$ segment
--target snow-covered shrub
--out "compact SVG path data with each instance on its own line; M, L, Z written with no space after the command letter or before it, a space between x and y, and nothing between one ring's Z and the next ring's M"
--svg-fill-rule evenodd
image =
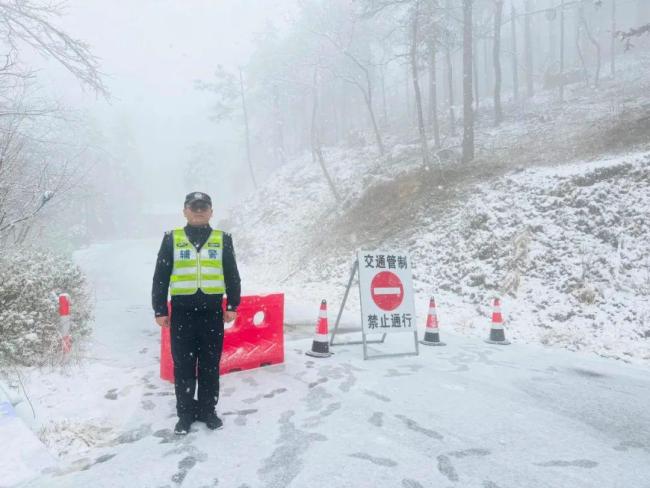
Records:
M71 302L70 319L70 333L76 348L90 332L90 322L92 318L92 307L84 276L78 267L67 257L33 248L22 248L4 253L0 257L0 365L8 365L39 366L57 363L61 358L62 345L59 325L58 298L59 293L69 293Z

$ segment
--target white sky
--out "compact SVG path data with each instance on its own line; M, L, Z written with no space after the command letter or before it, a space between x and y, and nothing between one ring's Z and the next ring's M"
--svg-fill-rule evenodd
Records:
M197 79L209 79L218 64L234 67L246 60L251 51L254 33L259 32L269 20L281 26L287 19L294 1L248 0L70 0L65 15L60 21L60 26L73 37L84 40L101 60L101 67L112 95L111 104L82 91L72 76L53 63L27 56L28 61L42 68L37 78L52 95L62 99L68 104L87 111L96 118L104 129L110 131L121 121L128 121L138 144L138 148L145 165L145 183L143 189L147 202L158 205L168 203L177 209L185 191L179 169L188 156L187 147L195 143L216 140L239 142L237 134L218 134L219 127L208 120L209 94L195 90L192 83ZM223 208L230 195L241 193L241 185L248 185L246 174L232 175L233 160L219 163L229 166L221 189L210 190L219 201L217 207Z

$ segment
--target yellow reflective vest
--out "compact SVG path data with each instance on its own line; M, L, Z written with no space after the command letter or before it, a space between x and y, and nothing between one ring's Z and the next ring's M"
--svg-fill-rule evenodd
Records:
M170 292L171 296L180 295L194 295L199 289L204 293L209 295L224 294L225 288L222 259L223 253L223 232L219 230L213 230L199 253L189 240L183 228L173 230L173 267L170 282Z

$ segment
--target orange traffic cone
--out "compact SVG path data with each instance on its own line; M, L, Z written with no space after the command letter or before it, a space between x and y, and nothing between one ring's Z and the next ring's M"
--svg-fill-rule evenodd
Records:
M435 301L433 297L431 297L430 301L425 333L424 338L420 343L424 345L439 346L443 346L447 344L441 342L439 336L438 321L436 311L436 306Z
M322 358L331 356L333 354L329 350L328 325L327 316L327 305L326 300L322 300L316 330L315 337L312 344L312 349L306 352L307 355L314 357L318 357Z
M511 343L506 340L504 328L503 324L503 320L500 308L500 299L495 297L493 307L492 320L490 332L490 335L486 342L492 344L504 345L508 345Z

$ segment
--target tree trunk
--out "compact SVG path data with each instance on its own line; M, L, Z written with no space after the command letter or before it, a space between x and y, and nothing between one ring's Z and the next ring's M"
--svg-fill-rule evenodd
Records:
M525 0L525 21L524 25L525 45L526 75L527 98L534 96L534 90L533 69L534 71L533 54L531 31L531 5L530 0Z
M384 156L385 151L381 135L381 133L377 124L376 119L372 105L372 98L364 93L364 100L366 104L372 124L375 136L376 142L380 156Z
M385 81L386 76L385 75L385 66L381 64L380 70L381 80L382 102L382 128L385 129L388 127L388 118L387 101Z
M512 49L512 60L513 68L512 66L513 80L513 96L515 101L519 101L519 88L518 65L517 39L516 20L516 10L513 3L511 6L511 15Z
M600 72L601 68L601 48L599 43L592 33L584 12L584 9L581 4L580 9L580 20L584 29L586 35L589 40L594 46L596 50L596 67L594 77L594 85L597 87L599 83Z
M244 118L245 129L246 149L246 153L251 179L253 183L254 188L257 189L257 186L253 169L251 156L249 127L247 110L244 89L243 77L243 73L241 68L239 68L240 82L240 92L242 107Z
M362 94L367 109L370 117L378 148L380 155L384 156L385 152L380 130L379 129L373 107L373 86L371 77L368 68L347 50L343 50L343 54L355 64L364 74L365 87L359 80L353 80L352 83L357 86Z
M317 120L318 108L318 68L314 69L312 91L312 106L311 129L311 139L312 156L319 164L329 187L338 205L341 200L333 181L327 169L326 165L320 144L319 132Z
M448 111L449 115L449 131L452 136L456 136L456 118L454 108L454 89L453 76L452 47L451 45L452 39L448 38L446 41L445 50L445 59L447 82L447 99L449 107ZM449 22L453 22L453 18L451 14L452 10L452 0L446 0L445 5L445 10L446 10Z
M475 37L473 40L473 54L474 52L472 63L473 61L473 74L474 96L474 108L475 112L478 112L480 100L479 88L478 71L478 41Z
M617 29L616 14L616 0L612 0L611 23L611 32L610 57L611 55L610 64L610 70L612 78L616 77L615 76L616 68L616 33Z
M549 53L548 57L549 61L549 68L554 69L555 58L557 49L556 34L555 25L555 21L553 20L548 23L548 35L549 33L548 42ZM549 8L555 9L556 4L556 0L547 0L549 3Z
M434 134L434 141L436 148L440 147L440 135L438 115L437 84L437 74L436 70L437 66L437 56L435 39L430 39L428 43L429 61L429 123L432 125Z
M478 64L479 49L478 44L478 40L473 36L473 41L472 50L473 54L472 61L473 91L473 101L474 113L477 114L478 112L480 100L479 85L478 75L479 71ZM475 31L475 26L473 26L473 31Z
M463 122L464 130L463 134L462 155L462 162L467 163L474 159L474 119L472 103L472 71L473 65L472 60L473 56L472 47L472 30L473 32L472 20L473 0L463 0L463 103L464 109Z
M493 82L492 78L490 49L490 40L487 36L483 41L483 56L484 66L483 66L485 82L485 87L484 92L489 98L489 94L493 88L492 84Z
M495 79L494 88L494 97L495 125L498 126L501 122L503 117L502 113L501 98L501 79L502 75L501 70L500 52L501 46L501 28L502 22L503 0L495 0L494 31L493 61L494 63L494 75Z
M564 18L564 0L560 4L560 101L563 102L564 100L564 42L565 35Z
M413 13L411 34L412 34L410 58L411 58L411 66L416 106L418 129L421 149L422 161L424 167L428 167L429 163L429 153L426 132L424 122L421 93L419 82L419 75L417 63L418 59L417 53L418 39L418 31L419 11L420 1L416 0Z
M410 80L411 75L410 71L410 67L405 63L405 69L406 67L404 82L405 80L404 86L405 86L406 116L408 123L409 129L410 129L413 118L412 118L411 97L410 89L411 85Z
M589 86L589 73L584 56L582 49L581 41L582 21L581 23L582 15L582 4L579 4L578 8L576 12L577 18L575 26L576 28L576 36L575 40L577 53L580 61L586 86Z
M453 69L451 51L451 47L447 44L445 52L446 65L447 81L447 94L449 109L449 120L450 132L452 136L456 136L456 122L454 108L454 98L453 75Z
M280 105L280 98L278 85L276 83L273 87L273 100L274 106L275 128L276 129L275 133L276 161L283 165L286 161L286 154L284 144L284 130Z

